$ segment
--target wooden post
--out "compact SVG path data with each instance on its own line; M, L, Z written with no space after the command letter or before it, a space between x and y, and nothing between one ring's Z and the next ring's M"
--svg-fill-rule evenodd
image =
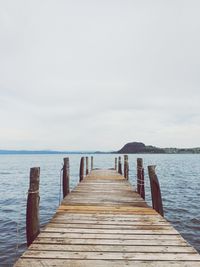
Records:
M118 162L118 173L122 175L122 170L121 157L119 155Z
M145 191L144 176L143 160L142 158L137 158L137 191L141 196L144 200L145 198Z
M93 156L91 156L91 170L93 170Z
M26 232L27 242L27 246L30 246L34 240L40 232L39 213L39 198L40 200L39 193L39 183L40 169L39 167L37 168L31 168L30 171L30 183L28 193L27 205L26 216Z
M151 189L152 199L152 203L153 209L154 209L162 216L164 216L163 206L162 202L162 198L160 188L159 182L155 171L156 166L154 165L150 166L148 166L148 170L150 181Z
M127 173L126 177L128 181L129 179L129 167L128 154L126 159L127 161L126 162L127 166L126 169Z
M117 172L117 156L115 159L115 169Z
M80 166L80 173L79 171L80 183L83 179L84 177L84 157L81 157Z
M128 159L128 155L124 155L124 177L127 179L129 179L129 168Z
M63 159L64 160L63 171L63 198L68 194L70 190L69 187L69 159L68 157Z
M89 160L87 156L86 158L86 175L88 175L89 171Z
M124 155L124 176L126 179L126 155Z

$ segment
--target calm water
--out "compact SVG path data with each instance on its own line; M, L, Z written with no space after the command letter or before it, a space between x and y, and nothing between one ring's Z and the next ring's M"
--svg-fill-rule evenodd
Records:
M62 167L62 159L68 155L0 155L0 266L12 266L13 262L17 259L26 248L25 227L25 218L27 191L29 184L29 171L30 167L41 167L40 183L40 216L41 226L45 225L53 215L59 203L60 195L60 170ZM147 173L147 165L157 165L157 173L161 187L165 216L184 237L190 243L200 252L200 210L199 206L200 200L200 155L129 155L130 173L130 180L134 185L136 182L136 157L142 157L144 158L147 200L151 205L150 196L149 183ZM71 178L70 185L71 189L78 183L79 163L81 155L70 155L70 166ZM114 166L114 159L115 155L94 155L94 167L109 168Z

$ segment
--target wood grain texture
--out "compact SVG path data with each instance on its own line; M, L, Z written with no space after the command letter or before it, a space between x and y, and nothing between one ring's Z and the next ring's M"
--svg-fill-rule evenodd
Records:
M169 261L171 260L165 261L141 261L119 260L89 260L83 259L85 260L59 259L20 259L15 265L15 267L42 267L46 266L53 267L57 266L62 267L116 267L128 266L139 267L170 267L168 266L175 267L199 267L199 262L189 261Z
M51 221L47 224L33 243L15 264L15 267L57 266L91 267L99 266L110 267L134 266L143 267L151 266L160 267L166 267L170 266L177 267L195 267L200 266L200 256L193 247L189 245L171 225L168 221L146 204L146 203L125 178L114 170L92 170L77 186L71 193L66 196L57 210Z

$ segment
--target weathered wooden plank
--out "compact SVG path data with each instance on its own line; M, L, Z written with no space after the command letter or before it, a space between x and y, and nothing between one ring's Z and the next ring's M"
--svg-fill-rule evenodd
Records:
M91 187L78 188L72 192L83 192L94 193L90 190L92 189L97 192L100 192L109 194L109 192L112 192L116 194L118 193L119 195L125 193L131 193L129 194L137 196L132 192L130 192L130 188L124 188L118 187L114 188L113 186L107 187L106 190L103 186L101 187L93 187L89 188ZM103 192L100 190L104 190Z
M96 191L92 192L93 193L86 192L82 194L76 194L72 193L63 200L66 201L72 199L80 199L80 196L84 196L84 198L99 199L101 200L103 198L109 198L113 200L118 200L116 199L117 195L118 197L120 196L119 200L121 200L121 198L125 200L125 199L135 201L140 201L145 202L142 198L135 196L131 194L129 195L125 193L123 195L121 194L113 193L111 192L107 194L102 193L98 194L97 193Z
M111 190L119 189L126 190L130 190L132 187L128 184L122 182L118 183L115 182L111 183L105 182L103 183L82 183L77 186L74 190L81 189L89 189L90 187L99 190L97 189L101 188L105 188L105 191L106 190L109 188L113 189ZM106 189L105 187L105 184L107 185Z
M113 216L113 218L111 217L107 218L103 217L102 218L98 217L88 217L80 216L80 221L82 220L86 221L90 221L94 223L100 223L100 222L104 224L108 223L108 224L112 223L121 224L129 224L133 225L138 222L139 223L142 225L147 223L151 223L153 224L157 223L158 224L161 222L165 223L166 221L158 219L157 216L153 215L156 218L149 218L151 219L139 217L136 215L138 217L134 217L128 218L130 217L126 217L120 218L122 217L117 218ZM78 220L78 217L73 216L74 214L70 213L57 213L58 216L56 216L52 219L61 220L71 220L71 222ZM89 214L82 214L83 215L91 215ZM81 215L80 214L76 214L77 215ZM101 214L104 215L106 214ZM113 214L108 214L111 215ZM94 215L96 215L95 213ZM121 217L121 214L120 215Z
M37 238L34 242L34 244L40 243L43 244L74 244L87 245L85 244L92 245L121 245L130 246L128 245L137 246L143 246L144 244L150 246L180 246L188 246L188 243L184 240L179 238L175 239L145 239L145 242L144 239L111 239L95 238L97 239L91 238L86 238L88 239L80 238L67 238L60 236L62 237L56 238L58 237L37 237Z
M95 194L92 195L88 194L86 195L82 195L76 196L78 195L72 196L68 199L64 199L66 200L62 201L62 205L64 204L69 205L67 204L74 200L82 203L81 200L81 198L83 202L89 201L95 201L96 203L101 202L105 201L103 200L112 202L110 203L112 206L112 203L120 203L118 204L125 202L127 203L127 206L133 203L134 203L136 207L137 203L145 203L146 205L145 201L138 198L134 198L126 196L120 196L120 199L119 199L112 195L104 195L100 198L101 197L95 197ZM87 202L89 203L91 202ZM119 198L119 195L118 196Z
M111 192L106 194L102 192L96 192L96 191L92 193L86 192L82 193L84 192L78 193L80 192L74 192L70 193L70 197L69 200L75 198L75 199L82 198L101 199L106 198L110 199L114 199L120 201L122 197L122 201L124 199L131 200L131 198L133 202L136 201L146 202L140 198L136 197L135 197L132 195L127 193L121 194L120 195L115 193L115 194ZM67 198L62 201L67 202L68 199ZM98 195L102 194L102 196L101 197Z
M72 193L81 194L87 193L91 195L94 195L96 193L102 193L102 195L109 195L110 192L113 195L124 196L122 195L127 196L125 195L135 197L139 199L141 199L140 197L134 194L132 193L134 192L130 192L130 189L125 189L123 190L119 188L120 189L110 189L109 191L109 188L105 189L101 188L95 189L94 187L93 191L90 190L93 190L89 188L86 188L82 189L78 189L73 191Z
M138 200L145 202L142 198L136 195L129 191L121 191L120 189L120 193L119 193L115 191L110 190L109 192L104 191L102 192L103 188L102 190L93 190L92 192L90 191L83 191L85 190L77 191L79 190L71 192L64 200L65 201L72 198L79 198L83 196L85 197L89 197L94 198L94 197L98 199L102 199L102 197L108 197L112 199L114 198L116 201L115 197L117 196L120 200L121 198L121 197L125 199L132 199L133 201L135 200L139 201Z
M113 201L123 201L125 200L133 202L137 201L146 203L145 202L143 199L136 197L135 197L132 195L125 194L123 195L116 194L112 194L112 191L111 194L104 194L103 192L101 196L100 196L96 194L96 191L95 193L81 194L75 194L71 193L69 196L64 199L64 202L67 202L71 200L72 199L81 199L84 195L84 199L89 199L93 200L93 199L97 200L101 200L106 198L107 199L111 199ZM120 198L118 199L115 198L118 197L120 196Z
M132 202L134 203L127 202L123 202L115 201L117 202L107 201L103 201L103 200L98 202L89 200L86 200L81 202L81 200L78 201L76 200L72 201L71 201L67 203L68 206L72 206L76 205L87 206L89 201L90 203L90 205L98 206L102 206L102 202L104 206L104 207L109 206L112 204L113 207L120 205L121 207L125 207L129 206L130 207L134 207L136 205L139 207L147 207L147 204L142 202Z
M93 183L81 184L78 185L75 190L82 189L86 189L93 188L97 190L101 189L99 188L104 188L106 191L109 187L110 188L114 191L115 189L120 190L120 189L123 190L130 190L131 188L131 186L124 183L117 183L119 184L112 182L114 183L110 183L106 182L108 183L102 183L103 184L98 183L98 184ZM105 188L105 184L107 185L107 188Z
M67 223L63 221L59 222L60 221L55 221L48 224L48 227L60 228L64 228L68 229L73 228L85 229L83 228L90 229L106 229L125 230L149 230L164 229L162 230L168 229L166 230L170 229L173 230L173 227L170 225L151 225L153 224L145 225L125 225L117 224L119 225L113 224L107 224L81 223Z
M92 190L94 191L90 191L93 189L88 189L90 188L86 189L78 189L73 191L72 194L75 194L81 196L79 195L84 194L95 195L96 192L97 196L100 194L102 194L102 196L106 196L107 195L109 196L111 193L114 197L115 196L117 195L118 197L125 196L130 196L134 197L138 199L142 199L141 198L135 195L131 192L129 191L131 190L127 190L115 189L116 190L110 189L111 190L106 189L106 190L102 188L103 189L94 189Z
M199 267L199 262L189 261L181 261L177 262L173 261L138 261L116 260L74 260L68 259L70 260L56 259L20 259L15 265L14 267L42 267L46 266L53 267L57 266L62 267L116 267L128 266L139 267L170 267L168 266L175 267Z
M127 183L125 179L123 177L119 179L115 179L115 177L112 178L114 179L105 178L107 179L102 179L102 177L98 179L89 179L89 177L86 178L88 179L84 179L80 185L80 182L77 186L77 187L84 186L89 186L90 184L93 185L98 185L100 186L106 183L107 184L112 184L117 186L118 185L123 185L127 187L133 188L134 186L130 185L132 184Z
M120 252L122 253L116 252L117 253L111 252L94 252L96 251L88 252L83 252L85 251L77 252L73 252L67 251L69 252L57 251L34 251L29 249L23 254L22 258L34 258L39 259L37 258L46 259L44 258L52 259L56 258L65 259L90 259L101 260L105 259L106 260L110 260L114 259L119 260L144 260L154 261L158 260L169 261L182 261L186 260L195 261L200 261L200 255L199 255L195 253L146 253L148 252L142 253L134 253Z
M112 221L98 220L92 219L94 220L88 219L82 219L66 218L67 219L59 218L54 218L56 219L52 219L49 225L50 227L51 225L51 223L60 224L65 224L67 228L69 226L73 227L77 227L78 225L87 226L93 228L99 228L97 227L105 228L109 227L122 228L132 229L133 227L148 226L152 227L161 226L172 227L169 223L161 221L153 221L155 222L149 221L140 221L140 220L132 222L133 221L118 221L114 220Z
M119 200L115 199L115 200L110 197L104 197L101 199L96 198L96 199L93 197L85 197L81 202L81 197L77 198L78 197L73 197L66 202L66 201L62 202L62 206L64 204L68 205L73 204L77 205L81 205L90 203L90 205L94 205L94 204L98 205L102 204L101 205L105 203L109 203L111 205L109 206L117 204L120 205L126 204L126 206L130 206L131 208L134 204L135 206L139 204L145 205L146 208L147 206L147 204L143 201L138 200L140 199L136 199L131 201L131 199L123 198ZM76 204L76 203L80 203L81 204Z
M113 210L105 210L101 209L103 210L82 210L81 213L86 214L97 214L99 213L106 214L110 213L109 214L137 214L137 215L142 214L142 211L136 211L134 212L122 210L116 210L118 209L111 211ZM79 214L80 211L76 209L72 210L71 210L67 208L65 209L67 210L63 209L59 209L58 212L60 213L64 213L68 212L69 214L71 213L75 213ZM155 213L150 213L146 212L146 214L153 214ZM105 207L106 209L106 206Z
M67 202L71 200L72 199L80 199L82 198L84 202L84 199L89 199L98 201L98 200L100 201L104 199L111 200L114 202L117 201L130 201L131 203L134 202L141 202L145 203L145 201L143 199L132 196L134 195L123 194L125 195L113 194L112 192L109 194L104 194L103 192L101 198L98 193L97 195L97 192L93 192L92 194L90 193L86 193L82 194L81 192L80 194L74 193L76 194L72 193L70 194L69 198L65 198L62 203L62 205Z
M171 228L172 229L160 227L157 227L157 229L129 229L124 230L118 229L103 229L95 228L97 229L87 228L88 229L82 228L71 228L57 227L59 228L53 227L49 227L49 225L47 225L47 227L42 231L45 232L50 232L75 233L88 233L93 234L91 233L100 234L112 234L135 235L133 234L146 235L160 234L167 235L177 235L178 233L175 229Z
M81 216L80 219L77 217L72 216L68 216L66 215L71 215L71 213L68 214L64 213L59 214L59 215L63 215L62 217L60 216L59 217L57 216L52 219L52 223L55 220L59 221L63 221L63 220L67 223L69 220L69 223L80 223L82 222L94 224L107 224L134 225L147 225L151 224L154 225L158 225L163 224L170 225L170 224L163 220L163 221L158 219L157 216L154 220L154 218L149 219L137 217L138 218L133 218L132 220L128 218L106 218L86 217ZM89 214L84 214L87 215Z
M112 213L119 212L133 214L158 214L152 209L141 207L124 207L120 206L116 207L112 206L95 206L89 205L85 206L79 205L70 206L66 205L60 205L58 209L59 212L64 211L64 212L68 211L77 212L97 212L95 213L102 212L114 212Z
M74 252L78 251L78 252L82 251L87 252L85 251L92 252L90 251L99 252L130 252L135 253L139 252L146 253L177 253L195 253L195 251L192 247L188 246L145 246L147 245L141 246L136 246L128 245L130 246L114 245L70 245L56 244L58 245L52 244L33 244L30 246L30 250L45 251L69 251Z
M128 190L132 188L131 185L128 184L124 182L117 182L119 183L114 182L114 179L112 183L107 181L102 183L90 183L92 182L88 183L89 182L85 183L82 183L77 186L74 190L81 189L81 188L85 189L83 188L89 189L90 187L92 188L99 189L97 188L102 188L104 187L105 189L112 188L112 190L115 190L115 188L117 189ZM105 183L107 186L107 188L105 188Z
M107 221L119 221L124 222L128 221L134 223L134 221L142 221L140 222L147 221L153 221L151 222L158 221L162 221L166 222L166 220L164 218L157 214L147 214L149 215L143 214L115 214L105 213L107 214L97 213L95 214L91 213L85 214L80 212L79 214L75 213L69 213L67 212L61 213L60 214L58 210L53 218L63 218L78 219L76 218L84 219Z
M105 192L101 192L93 191L92 193L90 192L79 192L81 193L74 192L69 195L69 197L67 197L62 201L66 202L71 199L79 199L83 197L84 195L84 198L98 199L100 200L104 198L108 198L116 201L117 200L116 197L118 197L118 201L120 201L122 197L122 200L128 200L145 202L144 200L131 194L126 193L120 194L114 193L112 192L105 194ZM101 196L99 195L102 194Z
M68 238L86 238L109 239L118 239L125 240L123 239L129 240L127 239L134 240L136 239L141 240L153 240L151 239L158 240L180 240L180 236L178 233L177 235L151 234L146 235L142 234L133 234L129 235L119 234L112 234L92 233L76 233L56 232L52 232L42 231L39 236L42 237L52 237L61 238L59 237Z

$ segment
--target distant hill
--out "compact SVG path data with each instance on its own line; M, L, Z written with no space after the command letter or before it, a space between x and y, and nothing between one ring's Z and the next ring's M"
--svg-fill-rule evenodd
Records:
M121 148L118 152L119 153L124 153L122 154L127 153L165 153L165 150L163 149L152 146L147 146L143 143L139 142L130 142L132 143L128 143Z
M191 154L195 154L200 153L200 149L199 147L195 148L160 148L150 145L146 146L144 143L140 142L130 142L123 146L117 153L127 154L136 153L150 153L154 154L158 153L165 154L163 153L170 154L187 154L185 153Z

